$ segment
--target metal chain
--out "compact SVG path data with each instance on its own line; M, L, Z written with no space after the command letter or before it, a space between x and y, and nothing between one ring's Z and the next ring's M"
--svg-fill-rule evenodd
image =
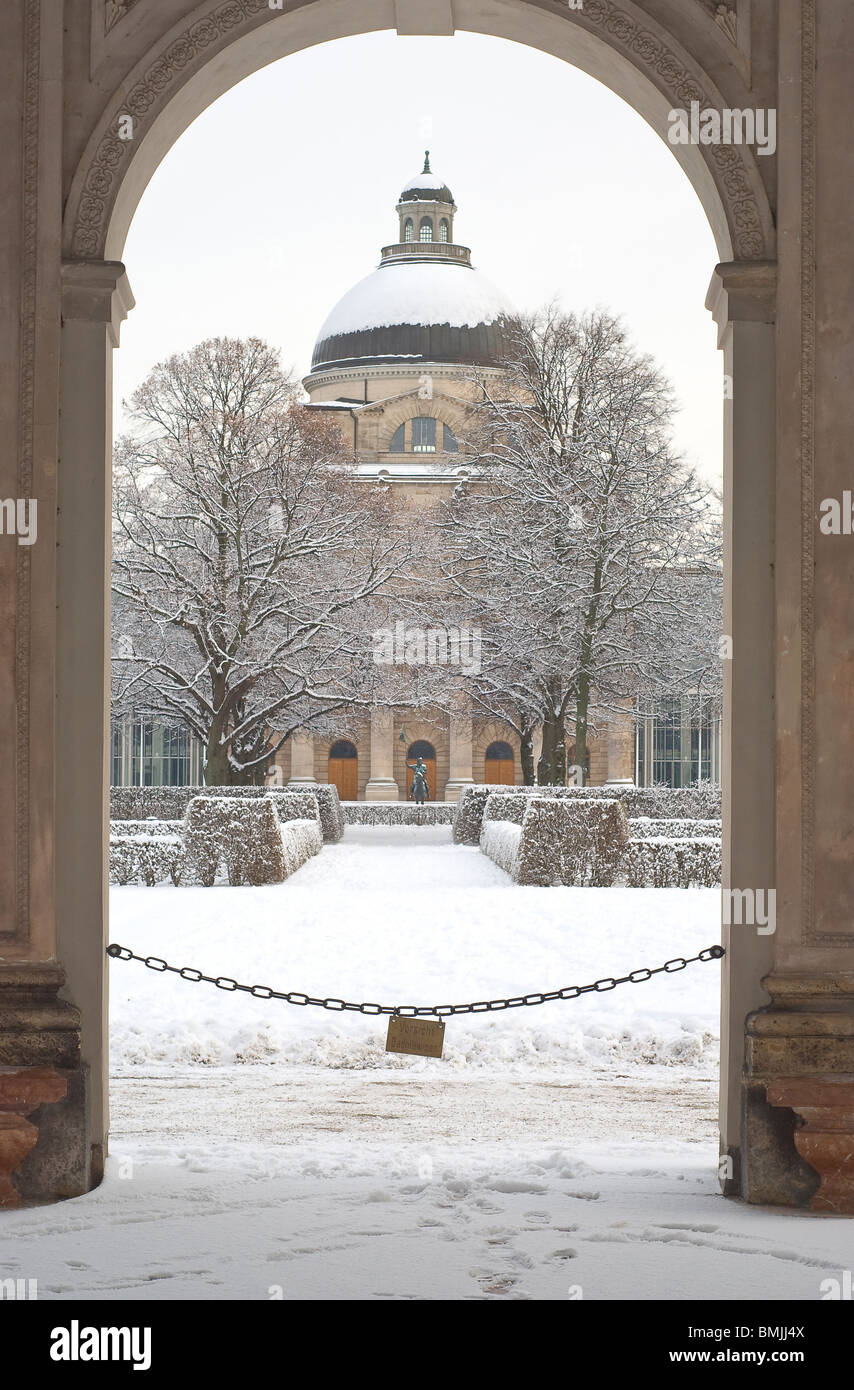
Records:
M314 1006L334 1011L351 1011L369 1015L387 1015L411 1017L460 1015L536 1006L557 1000L566 1001L594 992L606 992L625 983L643 983L660 973L675 973L698 961L706 962L722 958L726 954L724 946L716 945L706 948L692 958L677 957L656 968L641 968L621 977L606 977L590 984L508 998L462 1004L427 1006L400 1005L392 1006L370 1003L354 1003L335 998L316 998L300 992L281 992L266 986L241 984L229 977L213 977L188 967L177 967L156 956L143 957L120 945L112 944L107 947L107 956L126 961L138 961L158 973L176 973L183 979L193 983L206 982L228 992L243 992L264 1000L276 999L297 1006Z

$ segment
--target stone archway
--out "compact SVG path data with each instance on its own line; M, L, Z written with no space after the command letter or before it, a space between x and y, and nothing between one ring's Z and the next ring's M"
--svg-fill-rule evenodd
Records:
M843 58L854 22L831 2L818 30L815 0L681 0L586 0L581 10L532 0L285 0L281 12L262 0L71 0L51 8L33 0L10 0L10 112L17 96L24 123L3 133L19 153L17 194L3 211L13 285L5 303L21 306L20 337L0 323L18 377L3 381L3 408L18 446L17 473L5 492L41 498L43 547L14 555L15 639L2 655L9 678L2 691L16 730L15 784L0 799L3 844L0 988L13 990L17 1013L52 1028L53 1049L44 1053L19 1022L13 1041L0 1013L0 1060L28 1066L44 1055L68 1075L71 1119L58 1139L47 1123L29 1174L33 1192L83 1191L99 1179L106 1129L104 933L105 916L106 692L111 350L132 300L120 257L128 224L152 170L197 113L241 78L290 52L337 37L395 27L403 35L467 29L537 46L586 70L630 103L663 136L673 107L779 107L779 156L761 163L745 147L686 145L673 148L707 212L720 253L709 296L731 389L725 408L726 628L736 660L726 662L724 883L779 891L776 937L729 932L722 1035L722 1145L730 1160L726 1189L759 1200L802 1201L804 1176L793 1149L791 1112L771 1115L764 1084L771 1073L854 1070L848 1020L854 1010L854 939L846 918L850 878L843 847L854 837L854 803L834 775L819 715L845 732L845 682L836 681L834 652L845 651L853 564L841 550L815 552L814 500L841 486L851 406L829 408L836 374L854 359L854 332L845 314L845 267L833 264L817 282L815 250L820 234L851 223L852 156L829 124L851 104ZM816 185L818 119L828 139L820 189ZM819 118L815 98L816 64L821 64L829 93ZM83 1053L74 1060L78 1010ZM775 223L782 231L778 276Z

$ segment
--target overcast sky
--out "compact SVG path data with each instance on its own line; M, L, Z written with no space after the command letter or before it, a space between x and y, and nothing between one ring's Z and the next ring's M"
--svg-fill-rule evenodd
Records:
M116 364L116 429L123 428L121 403L157 360L213 335L259 335L281 349L284 363L304 375L321 322L341 295L377 265L381 246L398 239L396 203L401 188L420 168L428 145L433 169L449 184L458 206L454 239L472 247L474 263L523 310L558 295L567 308L606 307L623 315L637 345L654 355L673 383L681 409L676 426L677 445L711 482L720 482L721 463L722 364L704 297L718 256L704 210L670 150L631 108L598 82L560 60L508 41L467 34L446 38L402 38L386 33L328 43L279 61L242 82L205 111L177 142L153 176L134 218L123 255L137 304L124 326Z

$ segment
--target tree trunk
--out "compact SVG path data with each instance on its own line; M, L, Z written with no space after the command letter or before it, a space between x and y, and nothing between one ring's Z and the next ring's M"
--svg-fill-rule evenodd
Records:
M537 782L542 785L564 785L566 777L566 758L564 724L562 716L553 710L548 712L543 721L543 743L541 755L537 765Z
M207 743L204 773L205 784L211 786L222 786L230 784L230 774L231 770L228 757L228 750L220 744L218 731L212 730Z
M535 784L535 768L533 738L533 728L527 728L522 731L520 742L520 759L524 786L531 786Z
M575 763L582 771L582 782L586 782L586 770L588 750L588 719L590 695L590 678L584 673L579 679L577 692L576 713Z

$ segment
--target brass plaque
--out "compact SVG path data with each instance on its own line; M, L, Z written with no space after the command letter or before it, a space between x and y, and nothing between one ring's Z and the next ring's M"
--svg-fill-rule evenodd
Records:
M386 1047L386 1051L420 1056L441 1057L442 1053L445 1027L444 1021L417 1017L392 1015L389 1019Z

